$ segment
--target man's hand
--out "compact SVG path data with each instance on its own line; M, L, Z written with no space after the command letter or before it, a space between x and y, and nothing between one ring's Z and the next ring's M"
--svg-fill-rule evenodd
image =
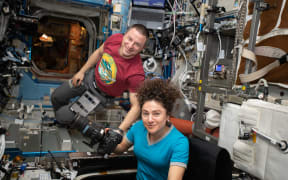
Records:
M87 61L79 71L73 76L72 81L72 85L75 87L80 86L84 78L85 72L86 72L91 68L95 66L98 60L102 57L104 50L104 44L102 44L98 49L94 51L90 57L89 57Z
M85 73L83 73L80 71L74 75L72 79L72 83L74 87L76 87L80 85L81 85L82 82L84 78Z
M121 143L123 136L123 131L120 129L109 129L108 132L106 132L103 139L99 144L97 152L102 155L109 154L113 152L118 144Z

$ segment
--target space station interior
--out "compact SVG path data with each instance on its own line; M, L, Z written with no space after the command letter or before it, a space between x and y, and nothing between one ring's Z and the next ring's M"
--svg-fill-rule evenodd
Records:
M173 82L181 91L183 98L177 100L173 109L171 121L177 129L188 137L200 140L209 150L197 146L191 154L197 154L197 158L204 155L196 152L197 147L202 152L218 148L228 153L231 167L226 171L222 163L214 162L216 167L200 170L200 166L205 167L205 160L193 161L186 170L184 179L191 179L195 173L203 173L197 177L202 180L226 179L249 180L287 180L286 170L288 165L288 56L288 0L99 0L0 0L0 140L0 179L38 180L47 179L134 179L137 171L133 148L121 155L112 154L103 156L96 153L97 143L90 144L91 138L84 136L78 131L58 124L51 104L51 93L62 83L69 80L83 65L91 54L112 34L126 32L129 26L136 24L144 24L149 31L149 39L141 54L146 79L159 78ZM122 121L130 108L129 95L126 91L122 96L114 98L111 104L98 111L91 111L88 116L89 121L103 127L117 128ZM230 176L224 178L216 175L227 171ZM205 176L205 172L212 172L215 176Z

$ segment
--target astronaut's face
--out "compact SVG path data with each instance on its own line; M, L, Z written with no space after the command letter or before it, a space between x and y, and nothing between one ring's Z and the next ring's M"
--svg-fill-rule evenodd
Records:
M136 55L141 52L145 45L146 41L146 37L140 33L134 28L132 28L126 32L123 38L120 49L120 56L121 56L126 59L130 59L134 57Z
M142 111L141 114L144 125L150 135L162 137L160 136L164 135L168 127L166 124L169 119L169 115L168 115L166 110L163 105L159 102L154 100L149 100L144 103L142 107Z

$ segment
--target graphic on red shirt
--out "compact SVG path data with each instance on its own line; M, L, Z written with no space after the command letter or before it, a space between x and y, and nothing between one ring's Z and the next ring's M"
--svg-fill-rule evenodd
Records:
M106 84L112 84L116 82L117 67L115 62L113 58L113 57L106 53L104 53L102 57L101 61L98 67L98 72L100 76L101 81Z
M136 92L139 85L145 78L142 62L141 58L139 54L134 57L130 59L125 59L119 55L119 51L123 37L123 34L114 34L107 39L104 43L104 51L102 56L97 63L95 71L95 80L98 88L103 92L110 96L122 96L123 92L129 90L129 92Z

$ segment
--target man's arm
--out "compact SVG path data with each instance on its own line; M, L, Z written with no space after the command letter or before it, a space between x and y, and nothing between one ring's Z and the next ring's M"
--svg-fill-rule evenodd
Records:
M122 140L126 138L122 138L123 134L124 133L120 130L127 131L128 129L133 123L138 118L140 110L139 104L136 95L136 93L131 93L130 91L129 95L131 106L130 110L129 111L122 122L118 128L122 130L112 129L110 129L105 135L103 141L99 144L97 152L100 154L110 154L111 152L120 153L128 149L128 146L126 142L118 147L117 145L122 142L124 142ZM115 151L115 148L119 149Z
M98 49L94 51L90 57L89 57L87 61L79 71L73 76L72 81L73 86L79 86L82 82L83 78L84 80L84 75L87 70L94 66L97 62L102 56L104 51L104 44L102 44Z
M120 124L119 128L123 130L123 131L127 131L130 126L134 123L139 116L140 112L140 109L138 101L136 96L137 94L138 93L129 92L129 97L131 105L131 107L124 119L122 123Z
M183 177L185 170L185 168L180 166L171 165L169 169L168 176L168 180L181 180Z

